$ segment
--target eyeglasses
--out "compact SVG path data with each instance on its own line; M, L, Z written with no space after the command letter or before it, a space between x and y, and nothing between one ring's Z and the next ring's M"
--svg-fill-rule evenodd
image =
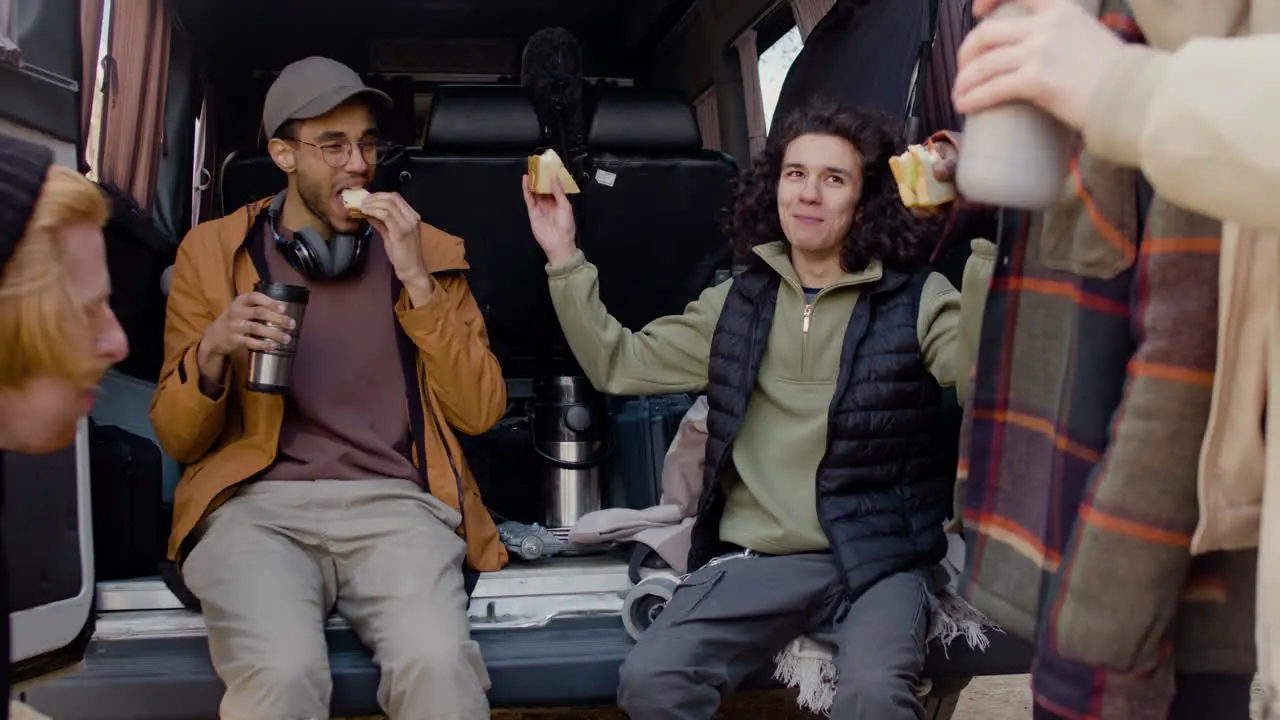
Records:
M377 165L387 161L392 156L394 148L390 143L379 141L363 141L356 143L346 140L338 140L317 144L290 137L289 141L319 149L326 164L334 168L344 167L350 160L353 146L359 147L364 162L369 165Z

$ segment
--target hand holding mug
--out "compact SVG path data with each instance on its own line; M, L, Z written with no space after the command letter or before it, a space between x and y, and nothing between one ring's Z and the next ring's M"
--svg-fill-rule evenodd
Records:
M202 378L215 383L221 378L227 357L242 348L253 351L266 351L293 341L288 331L294 329L294 320L286 315L284 304L257 291L239 295L224 312L207 329L197 349L197 360Z
M1010 102L1023 101L1036 105L1072 129L1081 129L1090 103L1109 75L1115 73L1127 51L1124 42L1083 7L1080 0L974 0L973 13L984 20L968 34L958 50L953 99L958 112L968 115ZM995 17L987 17L1007 5L1017 5L1019 12L1008 12Z

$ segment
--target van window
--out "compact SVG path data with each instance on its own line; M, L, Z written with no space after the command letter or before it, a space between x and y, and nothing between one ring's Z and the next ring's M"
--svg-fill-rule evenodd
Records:
M82 79L83 85L93 93L91 102L87 136L84 141L85 151L86 175L95 182L99 179L100 151L102 136L102 125L105 106L104 84L108 75L101 71L103 60L108 56L113 0L104 0L99 21L101 26L97 44L86 43L85 52L92 52L96 47L96 56L92 66L93 70L92 74Z
M782 37L761 52L758 63L759 80L765 118L766 134L770 128L780 92L788 71L803 47L803 42L799 28L793 25Z

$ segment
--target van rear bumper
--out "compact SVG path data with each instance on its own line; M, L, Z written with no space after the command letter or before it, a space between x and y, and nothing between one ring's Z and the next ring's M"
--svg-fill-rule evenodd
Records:
M200 635L162 638L96 640L90 644L84 670L35 687L26 693L26 703L59 720L207 720L218 716L218 706L223 688L210 663L206 638ZM476 633L492 682L491 701L496 706L611 704L616 690L619 666L632 644L616 617L569 620L549 627ZM371 656L348 629L327 632L333 685L332 714L338 717L381 714L375 699L379 676Z
M204 635L179 634L165 637L95 639L90 646L83 670L32 688L24 696L29 705L59 720L207 720L217 716L222 687L211 666ZM474 636L481 647L492 682L491 701L494 707L613 705L620 665L633 644L617 616L562 619L543 627L475 631ZM347 628L330 628L327 633L333 679L332 714L338 717L380 714L375 698L379 675L370 655ZM954 645L947 654L936 648L929 658L925 674L935 679L1026 673L1030 664L1030 648L1023 642L999 633L991 633L991 645L985 653ZM751 681L753 688L770 685L766 674Z

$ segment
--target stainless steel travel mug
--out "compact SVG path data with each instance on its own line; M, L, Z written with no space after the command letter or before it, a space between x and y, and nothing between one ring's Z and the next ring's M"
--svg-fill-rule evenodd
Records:
M309 299L309 291L306 287L281 283L268 283L260 282L255 284L254 290L284 304L286 315L295 321L293 329L282 328L291 334L291 342L268 351L254 351L250 353L248 387L252 391L273 394L285 394L290 386L292 365L307 303Z

